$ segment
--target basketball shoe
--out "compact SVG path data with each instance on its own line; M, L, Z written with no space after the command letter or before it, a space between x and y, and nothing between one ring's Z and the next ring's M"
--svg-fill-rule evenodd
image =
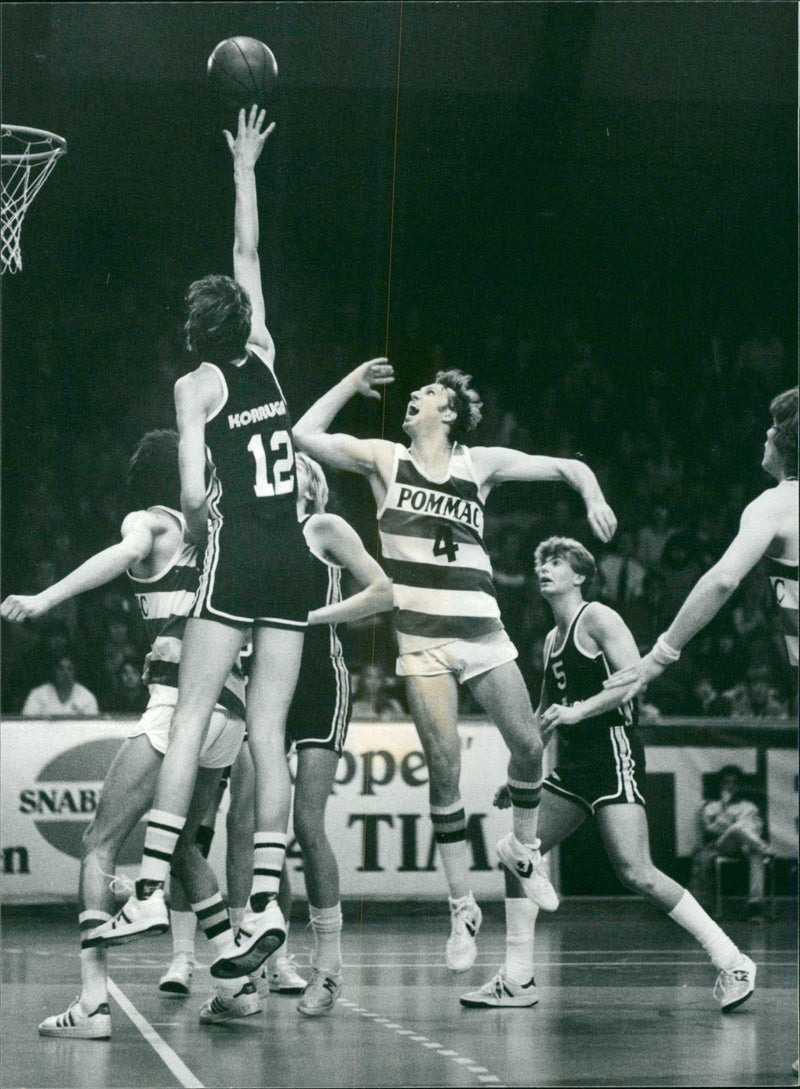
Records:
M232 985L217 984L214 995L207 999L201 1008L199 1015L200 1022L204 1024L218 1024L260 1013L263 1008L262 1000L252 981L247 980L240 987L241 980L235 980Z
M297 970L294 956L280 956L276 958L275 963L268 972L269 982L269 991L274 993L291 994L301 994L306 988L308 982Z
M327 974L323 971L318 969L313 969L311 979L306 986L297 1008L299 1012L307 1016L324 1016L331 1012L342 989L342 980L341 973Z
M511 832L496 844L496 849L500 860L519 880L528 898L548 912L558 909L559 899L542 865L542 858L538 840L533 845L521 844Z
M533 976L527 984L521 985L508 981L505 977L504 970L500 969L494 977L477 990L465 993L460 999L461 1004L467 1007L477 1008L496 1007L529 1007L534 1005L539 1001Z
M466 896L456 900L449 898L451 917L451 933L446 944L445 958L448 969L455 972L462 972L471 968L477 957L476 937L482 923L482 913L471 893Z
M210 973L214 978L229 979L253 973L259 968L264 961L284 943L286 936L286 925L280 908L276 900L272 898L262 912L248 912L242 921L235 939L227 950L210 965Z
M720 970L712 995L720 1002L721 1012L726 1013L730 1012L747 1000L753 994L757 969L755 963L743 953L731 970Z
M38 1027L40 1036L79 1039L109 1039L111 1034L111 1022L109 1004L103 1001L91 1014L85 1011L78 996L64 1013L46 1018Z
M169 928L169 915L164 896L164 888L157 888L146 898L139 898L138 894L141 888L141 882L136 881L135 890L123 907L110 919L93 930L88 936L102 946L112 946L125 944L138 938L159 935L167 932Z
M178 953L173 958L167 970L159 981L159 991L170 997L179 998L189 996L195 965L191 957L184 953Z

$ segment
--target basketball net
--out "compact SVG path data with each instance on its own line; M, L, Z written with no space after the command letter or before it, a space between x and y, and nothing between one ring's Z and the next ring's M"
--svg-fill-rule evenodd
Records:
M22 266L20 239L22 223L26 212L59 159L67 150L66 141L61 137L47 131L4 124L0 126L2 173L2 201L0 207L1 231L0 258L2 262L2 273L16 273Z

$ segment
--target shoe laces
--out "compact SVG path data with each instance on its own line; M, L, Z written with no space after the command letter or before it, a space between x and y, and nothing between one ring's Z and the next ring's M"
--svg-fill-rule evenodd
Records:
M108 874L99 869L100 874L109 880L109 888L112 893L119 894L132 895L135 891L135 882L126 876L121 874Z
M505 981L502 972L498 971L497 973L482 989L493 996L499 999L505 996Z
M455 902L451 900L450 902L451 920L454 926L458 924L465 926L467 922L472 922L475 912L475 905L473 900L463 900Z

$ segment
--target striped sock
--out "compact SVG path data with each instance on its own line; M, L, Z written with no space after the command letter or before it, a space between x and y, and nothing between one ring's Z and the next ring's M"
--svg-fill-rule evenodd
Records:
M509 777L508 782L509 792L513 809L513 829L515 837L520 843L538 847L537 831L538 823L538 808L540 803L543 778L533 783L514 780Z
M463 802L459 799L447 806L430 806L430 810L434 833L451 898L458 899L469 894L468 867L466 844L466 818Z
M169 874L170 866L175 847L186 820L185 816L180 816L164 811L154 809L150 811L147 825L139 881L164 885Z
M227 908L219 892L203 901L190 905L199 925L211 945L215 956L221 955L230 945L233 935Z
M257 831L254 836L254 858L253 881L250 899L251 909L255 912L263 911L269 899L277 897L285 856L288 838L287 834L268 831Z
M80 913L78 918L81 935L80 967L81 971L81 997L84 1007L90 1012L94 1011L100 1003L108 1001L107 978L107 949L94 943L88 936L92 930L111 918L110 913L97 910L89 909Z

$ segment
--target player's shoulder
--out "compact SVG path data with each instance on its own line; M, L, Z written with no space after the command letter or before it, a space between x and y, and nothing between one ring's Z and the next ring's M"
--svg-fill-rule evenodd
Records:
M607 604L598 600L593 600L586 605L579 619L579 623L587 633L593 637L601 636L605 633L627 626L619 612Z
M742 517L757 517L767 515L781 515L793 506L797 509L797 484L790 481L784 480L764 490L745 507Z
M220 374L215 365L204 362L193 370L179 377L175 382L174 389L176 400L203 400L218 394L220 385Z
M183 524L178 513L162 507L155 507L129 512L122 521L121 533L124 538L135 533L148 535L152 538L160 538L166 534L178 536L183 533Z

